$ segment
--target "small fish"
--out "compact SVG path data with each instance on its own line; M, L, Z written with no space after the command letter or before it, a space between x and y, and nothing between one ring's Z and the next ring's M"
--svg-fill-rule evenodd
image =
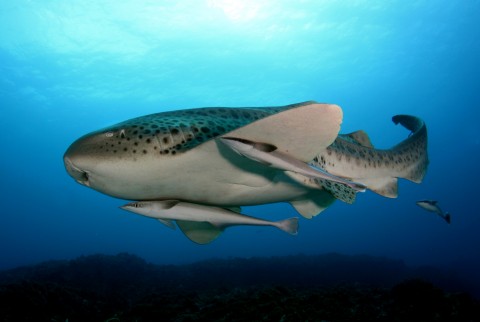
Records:
M438 205L438 202L434 200L421 200L416 202L417 205L426 210L437 214L444 219L447 223L451 224L451 217L449 213L447 212L443 212Z
M290 171L304 175L308 177L332 181L344 184L350 187L356 191L363 192L366 190L366 186L360 183L353 182L331 174L317 167L311 166L306 163L278 150L276 146L270 144L255 142L243 139L230 137L222 137L218 139L224 144L239 154L252 160L271 167L274 168L286 171Z
M172 222L174 219L184 234L191 240L199 244L206 244L211 242L219 236L225 228L237 225L272 226L293 235L298 234L298 219L296 217L274 222L260 219L239 213L237 208L233 209L215 207L180 201L176 200L166 200L162 201L140 201L129 203L120 207L125 210L149 217L157 219L162 223L173 229L176 228Z

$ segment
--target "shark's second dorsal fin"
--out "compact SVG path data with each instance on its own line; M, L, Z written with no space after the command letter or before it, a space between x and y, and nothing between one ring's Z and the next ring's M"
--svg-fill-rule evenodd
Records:
M346 139L356 144L366 147L370 148L374 148L373 144L372 144L368 135L365 131L361 130L360 130L347 134L345 134L339 135Z
M199 244L207 244L211 242L217 238L223 231L223 229L219 228L208 222L196 222L192 221L176 220L177 224L183 233L192 241Z

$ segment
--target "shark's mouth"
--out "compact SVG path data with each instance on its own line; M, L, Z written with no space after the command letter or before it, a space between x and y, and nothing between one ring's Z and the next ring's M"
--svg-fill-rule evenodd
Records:
M74 165L68 157L65 157L64 160L65 167L70 176L76 180L79 183L86 186L90 186L89 180L89 176L88 172L80 169Z

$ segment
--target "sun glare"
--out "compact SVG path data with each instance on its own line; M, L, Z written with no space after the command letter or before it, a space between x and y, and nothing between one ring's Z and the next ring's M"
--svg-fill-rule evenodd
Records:
M208 6L214 8L221 9L228 19L234 22L242 22L249 21L253 19L257 16L260 6L257 1L241 0L208 0Z

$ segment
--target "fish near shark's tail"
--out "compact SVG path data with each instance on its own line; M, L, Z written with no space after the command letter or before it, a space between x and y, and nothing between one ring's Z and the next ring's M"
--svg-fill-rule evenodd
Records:
M427 131L425 123L418 117L407 115L396 115L391 120L396 124L400 124L412 132L406 139L390 149L383 150L374 148L367 134L361 130L349 134L339 135L331 145L314 159L313 164L322 168L332 174L366 185L368 189L386 197L394 198L398 196L397 178L403 178L420 184L425 175L428 164L427 141ZM332 193L335 197L349 203L353 202L355 194L347 193ZM349 198L340 198L336 195L345 195Z
M298 221L298 217L294 217L274 222L274 226L285 232L286 232L292 235L297 235L298 233L298 226L299 228Z
M449 224L451 223L451 216L449 212L446 212L444 216L445 221Z

